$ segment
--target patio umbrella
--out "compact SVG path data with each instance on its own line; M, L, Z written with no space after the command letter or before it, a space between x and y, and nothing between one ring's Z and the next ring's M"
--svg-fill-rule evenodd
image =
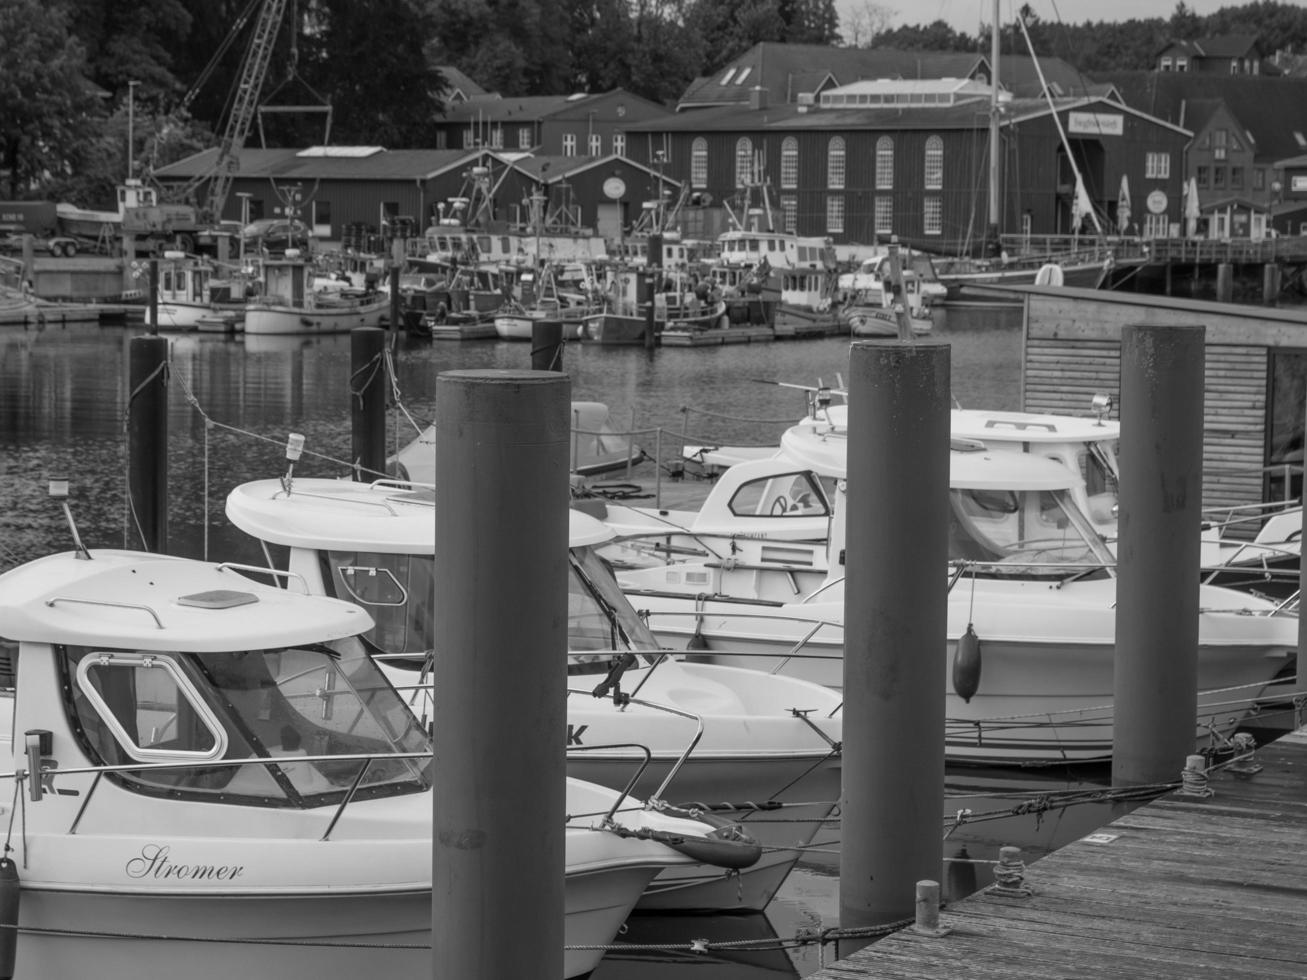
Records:
M1191 176L1185 190L1185 204L1184 208L1185 222L1185 237L1192 237L1196 235L1200 210L1196 178Z
M1117 210L1118 229L1120 233L1125 234L1128 229L1131 216L1131 208L1128 178L1126 174L1122 174L1120 187L1118 195Z

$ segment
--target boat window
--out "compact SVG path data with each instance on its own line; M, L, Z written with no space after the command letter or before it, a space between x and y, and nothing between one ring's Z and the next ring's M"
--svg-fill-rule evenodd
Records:
M420 791L429 785L429 759L385 759L397 753L426 753L430 742L416 719L377 668L359 640L353 637L327 644L259 650L198 653L62 648L63 666L70 679L73 719L94 764L169 763L174 766L108 774L111 781L145 794L267 806L317 806L338 803L357 781L356 798ZM343 757L299 762L276 761L307 756ZM369 762L347 756L371 756Z
M1030 577L1064 577L1068 572L1068 566L1081 567L1111 564L1111 557L1104 543L1073 502L1069 491L1010 491L956 489L950 490L949 560L985 563L979 574Z
M359 604L368 610L374 621L373 629L362 635L379 650L388 654L418 654L424 656L434 645L434 562L431 556L382 553L328 551L320 554L322 575L329 595Z
M76 675L78 693L98 712L103 725L102 737L112 737L120 750L111 754L140 762L193 761L219 759L227 747L224 730L172 656L106 651L81 658Z
M828 516L830 512L829 500L819 481L809 471L764 477L743 484L733 495L728 505L735 516L796 517Z

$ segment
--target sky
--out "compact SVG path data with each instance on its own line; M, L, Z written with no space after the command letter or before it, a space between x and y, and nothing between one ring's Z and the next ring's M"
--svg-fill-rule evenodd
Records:
M977 34L981 19L987 24L992 18L993 0L836 0L842 21L847 21L849 12L868 5L894 12L892 26L930 23L936 20L944 20L958 31L973 36ZM1175 8L1177 0L1026 0L1043 22L1073 24L1155 18L1169 19ZM1185 0L1189 9L1202 17L1225 7L1243 5L1245 0ZM1019 0L999 0L1000 19L1015 22L1015 11L1021 7Z

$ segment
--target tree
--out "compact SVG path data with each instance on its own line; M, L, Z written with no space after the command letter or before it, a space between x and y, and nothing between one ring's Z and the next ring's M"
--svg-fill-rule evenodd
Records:
M181 0L151 0L147 4L135 0L66 0L71 10L71 29L85 46L88 73L98 84L116 93L125 90L130 79L160 90L175 88L178 83L172 71L172 53L178 41L191 31L191 17Z
M1204 32L1203 20L1182 0L1178 0L1169 22L1169 32L1171 40L1193 40L1202 36Z
M434 56L466 72L487 89L509 95L554 94L564 92L573 74L568 12L560 0L427 0L433 34L438 40Z
M884 32L878 39L878 45L903 50L962 51L975 50L978 41L953 29L951 25L942 20L937 20L930 24L922 26L903 26Z
M69 34L67 10L60 4L33 0L4 0L0 10L0 103L5 109L0 115L0 162L7 173L9 197L17 198L34 184L52 175L69 174L78 150L98 135L99 122L103 115L97 90L86 78L83 47Z
M298 40L301 56L299 80L333 107L331 142L378 144L392 148L424 145L430 123L440 110L445 81L427 61L422 46L435 28L426 9L411 0L372 0L366 4L351 0L320 0L313 7L314 29ZM315 142L322 142L321 128L314 119L308 122ZM276 105L276 88L265 86L264 99ZM292 86L297 80L294 76L281 84Z
M864 0L851 10L841 26L841 36L845 45L852 47L871 47L881 34L889 30L898 11L872 0Z

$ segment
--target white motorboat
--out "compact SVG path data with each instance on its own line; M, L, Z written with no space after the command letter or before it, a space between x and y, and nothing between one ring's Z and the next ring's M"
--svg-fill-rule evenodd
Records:
M647 746L652 761L633 790L639 795L712 809L717 816L737 822L766 849L756 866L726 875L719 869L675 869L659 876L640 904L642 908L760 910L829 820L839 796L841 720L839 694L816 684L754 670L688 662L659 655L657 642L624 597L595 548L612 536L601 523L573 510L570 517L568 653L558 666L573 678L568 703L569 775L623 787ZM432 493L409 485L296 479L290 489L277 479L244 484L229 493L225 511L234 525L266 544L288 547L291 586L354 600L369 610L378 624L366 637L380 653L402 658L385 667L399 687L414 689L415 703L426 711L425 674L440 606L433 593L434 501Z
M296 249L287 249L283 256L262 259L262 285L259 295L245 304L244 331L247 335L314 335L347 332L358 327L377 327L389 313L389 298L376 294L360 299L344 297L333 291L316 290L313 285L315 271L312 263Z
M225 566L141 553L84 550L33 561L0 576L0 653L8 674L0 693L0 758L24 817L6 844L19 879L18 906L16 976L37 980L77 977L302 978L417 975L430 970L433 808L430 742L425 730L369 657L359 634L374 624L358 605L261 585ZM565 977L589 974L613 938L649 881L666 867L691 864L691 857L631 831L703 834L706 825L649 811L610 789L569 779L565 836Z
M971 624L984 647L983 669L976 692L947 691L947 754L954 761L1005 762L1102 759L1110 754L1116 583L1113 552L1074 500L1080 472L1034 454L973 448L951 452L950 513L950 582L947 656L952 657ZM629 539L610 554L635 566L618 572L622 587L640 609L648 609L657 636L672 645L783 657L781 670L831 685L842 684L844 593L843 567L847 425L811 418L787 431L775 457L741 464L724 473L708 499L729 505L697 514L680 531L670 514L637 515L670 523L651 531L617 519L616 530L645 536L643 550ZM1200 734L1232 728L1294 653L1298 623L1268 600L1207 584L1201 586L1198 662ZM713 654L714 661L740 663L735 655ZM811 513L794 507L806 494Z

